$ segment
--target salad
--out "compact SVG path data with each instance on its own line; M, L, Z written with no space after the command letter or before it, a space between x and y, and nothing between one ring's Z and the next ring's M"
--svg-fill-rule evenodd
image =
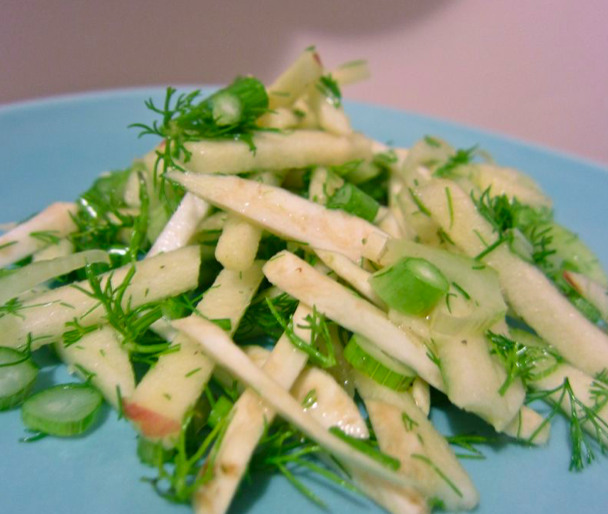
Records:
M73 203L56 203L0 235L0 409L18 409L31 438L80 436L94 426L103 401L132 425L139 438L138 457L151 468L150 486L168 501L192 503L196 513L226 512L249 473L280 473L315 504L324 502L298 475L303 469L349 491L366 495L390 513L425 513L434 509L473 510L481 498L456 454L481 458L480 445L493 443L478 433L444 437L428 419L431 406L449 403L482 419L502 439L532 446L548 444L551 422L558 414L569 418L572 454L570 469L577 471L589 464L608 442L608 280L595 255L570 231L554 221L551 201L537 184L517 170L501 167L479 148L458 149L429 134L409 149L392 147L353 131L342 104L341 87L367 77L367 65L357 60L329 72L311 47L268 88L254 77L242 77L208 97L168 89L163 104L146 104L158 117L152 124L134 122L132 129L158 146L126 169L104 174ZM33 394L40 355L61 359L81 381L51 387Z

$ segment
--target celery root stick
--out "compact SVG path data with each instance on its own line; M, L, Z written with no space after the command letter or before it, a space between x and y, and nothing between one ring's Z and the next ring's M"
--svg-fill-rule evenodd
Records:
M59 238L64 237L76 229L71 217L76 211L76 204L58 202L52 204L48 207L30 219L18 225L0 237L0 268L5 267L31 255L49 244L43 240L35 237L35 233L48 232Z
M272 423L275 413L260 398L256 392L248 388L243 393L232 408L230 421L215 459L212 479L197 490L194 496L195 511L200 514L218 514L226 512L246 471L250 459L267 426ZM265 372L283 388L289 390L306 364L308 356L291 343L287 335L283 334L276 344L263 368ZM306 323L305 318L313 313L306 305L300 304L294 314L293 322L294 332L305 341L310 344L311 331L301 327Z
M343 255L335 252L315 249L315 252L322 261L340 277L350 284L360 293L377 306L383 309L387 306L384 303L374 291L369 282L371 274L363 269L351 260Z
M438 389L443 390L443 381L438 367L428 356L426 347L421 343L413 340L386 318L386 314L365 300L354 295L342 285L318 272L303 260L288 251L282 251L266 263L263 270L269 281L281 289L304 303L315 306L317 310L344 327L367 338L388 354L412 368L425 380Z
M270 111L280 107L290 107L301 96L305 93L308 87L319 79L323 72L323 67L318 53L312 48L305 50L291 66L286 70L268 87L269 105Z
M55 348L59 356L67 365L84 379L90 378L93 385L98 388L105 398L114 408L118 409L122 398L131 396L135 388L135 379L133 369L126 349L122 346L120 334L110 326L106 325L94 331L84 335L80 340L67 346L61 342L55 343Z
M198 142L186 143L186 147L192 154L189 161L181 164L186 170L197 173L211 173L234 174L257 170L278 171L294 168L305 168L312 165L329 166L340 165L350 161L361 159L371 159L371 141L361 134L355 133L345 136L338 136L315 130L299 130L290 133L256 132L252 139L257 151L252 152L246 142L227 140L209 140Z
M300 376L292 389L292 393L301 404L310 399L311 393L314 399L311 406L306 409L317 421L327 429L333 426L339 426L343 428L348 426L365 425L357 406L332 377L325 372L317 368L308 368ZM418 491L412 488L398 487L366 474L363 469L350 467L346 468L356 486L377 503L393 514L422 514L428 512L428 508L426 500ZM367 429L365 434L359 436L368 438Z
M200 318L188 318L173 321L173 326L199 342L209 356L219 364L231 372L235 377L254 389L263 397L267 404L276 410L277 414L300 430L308 437L316 442L346 465L363 468L369 473L389 481L394 484L406 487L411 486L411 481L359 451L327 431L310 416L303 411L301 405L278 383L257 367L248 358L219 327L210 322Z
M503 433L514 438L527 443L541 446L546 444L549 440L551 429L550 423L547 423L544 417L530 407L522 406L515 418L503 429Z
M215 254L216 259L226 268L237 271L242 271L246 270L253 264L258 250L259 244L262 234L262 229L257 225L253 224L234 213L228 214L221 234L216 247ZM262 173L255 178L262 183L272 185L279 185L279 179L276 175L269 173Z
M177 209L171 217L149 251L146 257L151 257L160 253L166 252L178 249L189 244L197 231L199 223L208 215L210 208L209 204L191 193L186 193L182 199Z
M484 256L482 260L498 272L500 284L511 307L545 340L573 365L591 375L599 373L608 368L608 335L588 320L563 296L540 270L511 252L508 245L502 244ZM497 239L489 223L477 211L471 199L462 189L452 182L437 179L432 184L419 188L418 193L421 200L430 210L431 216L467 255L474 257L489 249L481 240L491 244ZM452 201L447 200L446 192L449 188Z
M89 282L85 281L77 284L71 284L48 291L22 303L19 307L19 316L5 316L0 319L0 334L2 334L2 345L17 348L23 347L32 339L32 350L59 340L63 333L67 331L66 324L76 319L84 326L94 325L104 320L107 312L98 299L90 296L91 288ZM122 308L136 308L142 305L180 294L197 287L201 260L199 247L191 246L128 265L100 276L100 283L102 290L109 280L114 291L121 286L130 273L134 272L122 298Z
M183 419L188 409L196 402L213 372L214 364L201 350L200 346L184 334L178 333L172 343L172 347L180 349L161 356L155 366L151 368L138 385L133 394L124 400L124 409L127 416L137 427L142 434L149 439L162 440L164 447L173 447L180 431ZM262 280L261 263L256 261L248 271L240 272L223 269L197 306L197 311L208 319L220 323L231 336L236 330L243 316Z
M416 483L418 490L422 491L426 496L440 498L448 510L468 510L474 508L479 500L479 496L470 478L455 456L444 437L436 431L424 413L418 409L414 401L408 393L398 393L380 385L360 373L354 372L356 388L365 402L381 450L401 460L402 464L399 471Z
M167 177L212 204L237 214L285 239L344 254L353 260L357 260L361 257L365 241L373 234L384 234L380 229L362 219L339 210L330 210L280 188L253 181L230 176L199 175L191 173L169 172Z

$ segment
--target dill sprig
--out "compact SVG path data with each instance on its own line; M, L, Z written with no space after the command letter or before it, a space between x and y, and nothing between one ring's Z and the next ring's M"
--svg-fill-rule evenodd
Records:
M201 100L201 90L177 94L176 88L168 87L162 106L157 106L151 98L144 103L150 111L160 116L160 120L153 121L151 125L140 123L131 124L130 127L141 129L139 136L154 135L164 140L156 151L157 159L155 165L155 185L157 179L170 169L184 170L182 165L190 161L191 153L187 147L187 143L210 139L230 139L243 141L255 152L252 133L260 129L256 124L257 119L268 110L268 97L264 85L258 80L252 77L239 77L229 86ZM227 103L239 114L235 116L227 116L227 110L221 107Z
M149 204L148 191L142 165L137 163L132 167L102 176L95 181L92 187L80 196L77 201L78 210L72 217L77 229L69 237L77 252L92 249L108 250L114 265L122 265L134 260L149 249L149 242L146 234L149 215ZM124 195L131 173L137 173L141 208L139 214L135 215L126 213L127 206L124 200ZM125 235L129 235L129 240L125 243Z
M538 267L553 283L560 292L589 320L595 323L601 319L601 315L597 309L580 294L564 276L564 270L580 271L576 262L556 258L557 252L553 245L553 215L551 210L547 208L536 208L520 203L517 198L509 199L506 195L492 196L489 187L477 199L472 192L471 197L478 211L492 226L499 237L493 245L486 244L487 248L478 255L476 259L485 256L501 244L508 243L515 252L515 231L519 231L529 243L531 247L530 261Z
M267 427L265 435L261 440L251 461L248 472L259 471L270 473L278 471L301 493L311 501L321 507L325 507L324 503L296 474L301 471L307 471L318 475L339 486L356 493L360 493L359 489L351 483L347 474L346 475L314 462L319 459L336 464L337 470L343 472L342 467L317 444L309 440L287 423L276 423L271 427Z
M499 390L500 395L504 395L508 389L515 380L520 379L525 383L531 381L537 380L544 376L551 373L563 360L560 356L550 349L540 346L528 346L513 340L503 335L495 333L491 331L486 331L486 337L492 347L492 353L498 355L505 367L507 375ZM538 366L547 362L551 364L540 372Z
M122 282L117 286L113 286L112 273L103 286L100 277L95 274L90 264L84 268L91 291L76 285L72 286L100 303L95 307L100 306L106 311L105 317L108 323L122 335L124 347L132 354L140 354L146 357L146 361L167 350L169 343L164 341L155 340L152 344L146 344L142 337L148 330L153 323L162 317L162 302L149 303L136 308L131 308L130 301L125 301L127 290L136 272L135 266L130 268ZM86 314L81 318L86 318Z
M31 237L37 239L43 243L49 245L57 245L61 241L61 237L59 236L59 232L55 230L49 230L45 231L40 231L32 232L28 235Z
M530 438L531 441L552 419L562 407L569 420L569 431L572 449L570 464L570 470L581 471L595 460L596 456L594 447L599 446L600 451L605 454L608 449L606 443L608 439L608 424L599 414L601 408L605 405L605 401L596 402L590 406L584 403L574 392L567 376L561 385L551 390L543 391L536 391L528 394L527 401L543 400L553 405L551 412ZM596 442L592 441L590 433L594 436ZM601 398L605 398L602 393Z
M322 314L317 311L315 306L313 306L312 314L305 317L306 324L298 325L298 328L310 331L310 344L295 333L292 315L287 322L275 308L272 300L267 297L266 302L270 311L284 331L292 344L308 355L309 360L314 364L323 368L329 368L336 365L335 351L325 318ZM326 354L322 353L315 344L322 339L326 348Z
M64 332L62 336L63 344L66 348L74 344L75 344L81 340L83 336L96 330L100 328L100 324L97 324L86 326L81 325L78 319L74 318L72 322L66 322L65 326L68 330Z
M488 444L494 441L492 439L482 435L470 434L458 434L460 435L449 436L445 437L448 443L467 451L469 453L456 453L457 457L464 459L484 460L486 458L482 451L474 445Z
M216 455L229 423L229 416L217 423L204 437L193 452L189 450L189 443L188 438L189 430L194 421L194 411L192 408L184 418L174 454L168 458L167 453L157 449L151 456L156 459L158 474L157 478L146 478L145 481L151 483L156 492L162 497L174 503L189 503L195 491L214 477L213 472Z
M434 171L434 176L442 178L452 178L455 176L454 172L459 166L463 166L471 163L478 153L477 145L467 149L459 149ZM438 145L437 141L433 140L435 144L429 145L434 147ZM429 144L429 139L425 139Z
M263 291L251 304L247 310L239 326L237 334L237 339L245 339L249 337L261 334L272 338L277 339L281 336L284 330L283 326L281 325L265 300L267 297ZM294 298L286 293L281 293L271 299L274 310L277 312L282 320L289 319L295 311L299 302Z

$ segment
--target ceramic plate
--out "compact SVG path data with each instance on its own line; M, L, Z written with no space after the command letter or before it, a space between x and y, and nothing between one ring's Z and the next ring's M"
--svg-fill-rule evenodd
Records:
M55 200L73 201L101 171L126 167L134 157L142 155L155 143L150 139L138 140L136 130L126 128L129 123L152 119L143 102L150 96L161 99L164 91L157 88L96 93L18 104L0 108L0 139L3 148L0 163L0 221L21 220ZM27 444L17 442L24 434L18 411L0 413L0 511L5 513L170 514L190 512L190 507L170 504L161 499L140 478L153 474L136 459L136 435L126 421L117 421L115 413L107 409L93 431L84 437L66 440L50 438ZM407 147L426 134L439 135L458 147L477 145L493 154L498 163L522 169L536 179L554 200L558 219L579 233L600 256L605 267L608 263L608 171L600 166L552 151L477 130L397 110L350 102L346 103L355 127L382 141ZM503 443L484 449L485 461L462 461L480 490L481 504L476 513L480 514L606 512L608 461L602 456L582 473L568 472L569 446L566 424L561 419L555 424L549 447L536 449ZM289 486L284 479L277 477L245 484L230 512L234 514L305 513L322 512ZM383 512L365 500L347 494L313 478L308 483L327 501L329 512L354 514ZM484 429L472 416L437 411L432 415L442 433L461 433ZM64 369L44 366L38 386L69 380Z

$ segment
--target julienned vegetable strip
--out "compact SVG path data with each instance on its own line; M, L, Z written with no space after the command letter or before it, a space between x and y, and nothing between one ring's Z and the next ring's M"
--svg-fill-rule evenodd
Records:
M253 265L258 249L260 240L262 236L262 229L258 226L254 225L235 214L229 214L225 222L215 250L215 257L224 267L236 271L244 271L248 269ZM277 185L281 182L277 176L270 173L263 173L254 177L254 179L266 184L273 185Z
M256 149L255 153L251 152L247 144L243 142L210 140L186 144L188 151L192 153L190 160L182 165L189 171L199 173L211 173L234 174L257 170L278 171L293 168L302 168L314 165L339 165L352 160L369 158L371 154L370 141L358 132L348 136L335 136L319 131L299 130L289 134L268 132L258 133L252 139Z
M28 342L28 338L32 338L31 349L55 342L67 331L66 324L77 320L85 325L94 325L104 320L107 314L97 298L90 296L91 290L88 281L59 287L22 303L18 307L19 315L6 315L0 319L0 331L3 335L3 345L18 348L24 347ZM103 288L109 280L115 291L130 273L132 277L124 292L122 304L123 308L136 308L141 305L177 295L193 289L197 286L200 266L200 251L198 247L188 247L161 255L106 273L100 277Z
M69 369L80 375L83 380L89 380L103 395L106 401L116 409L120 409L121 397L127 398L131 396L135 388L135 377L128 353L121 343L121 336L116 330L106 324L82 336L77 342L67 345L63 341L55 343L55 349L62 360L67 364Z
M193 237L198 231L198 227L200 223L209 213L210 207L205 201L191 194L185 194L177 209L165 226L161 233L148 253L146 257L151 257L160 253L172 251L181 248L190 244Z
M361 425L363 421L356 405L333 379L322 371L316 368L308 368L300 377L292 390L292 394L303 404L310 392L314 391L314 404L306 410L322 425L328 429L332 427L344 427ZM412 488L398 487L369 475L359 468L347 468L353 481L359 489L381 506L393 514L423 514L429 510L426 502L419 492Z
M344 461L347 465L361 467L368 472L393 483L407 487L411 485L410 481L402 477L361 453L354 450L346 443L331 435L309 416L301 410L301 406L278 384L255 366L247 357L230 339L224 332L212 323L199 318L190 318L174 321L173 325L200 343L208 355L242 381L257 391L283 418L297 427L306 435L318 443L337 458Z
M268 88L269 104L269 108L273 109L290 106L303 94L310 85L317 81L323 72L323 67L319 56L314 48L309 48L304 51L295 62L280 75Z
M202 514L219 514L227 511L246 470L250 459L267 426L271 424L274 418L273 410L260 401L258 394L253 389L246 389L234 405L229 424L213 465L213 478L196 492L194 498L196 511ZM265 373L285 389L289 390L306 364L308 358L305 353L294 348L287 335L283 335L277 342L263 368ZM293 323L295 333L304 340L310 343L311 331L303 328L306 317L312 314L311 310L301 303L294 314Z
M88 264L102 263L109 264L110 260L108 254L100 250L92 250L50 260L39 261L18 269L0 279L0 305L46 281L84 267Z
M168 178L214 205L239 215L277 235L293 242L344 254L354 260L360 259L366 239L372 234L383 234L380 230L371 224L361 219L336 210L329 210L280 188L236 177L203 175L188 173L170 172Z
M32 218L20 224L0 237L0 267L5 267L31 255L36 251L48 245L47 241L30 235L47 231L57 238L64 237L75 229L71 216L76 210L75 204L58 202L51 205Z
M427 497L439 497L450 510L472 509L479 502L479 496L472 482L443 437L436 431L428 419L417 407L408 393L399 393L386 388L359 373L355 373L356 386L367 407L374 430L378 438L379 445L382 450L393 452L402 462L400 472L414 480L418 488L424 492Z

